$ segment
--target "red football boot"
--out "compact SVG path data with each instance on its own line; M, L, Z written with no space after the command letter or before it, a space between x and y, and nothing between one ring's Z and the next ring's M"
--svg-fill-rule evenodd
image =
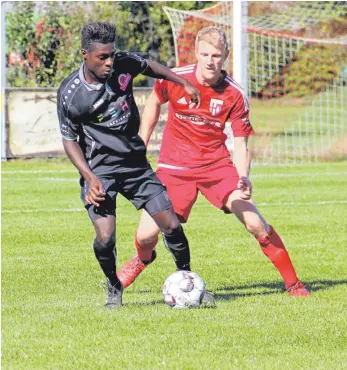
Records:
M135 280L146 267L154 261L156 257L156 252L154 248L152 252L152 257L150 262L146 264L141 261L137 255L123 265L119 272L117 272L117 276L121 282L123 286L123 288L125 288L132 284Z
M298 281L298 282L287 289L287 291L289 294L289 295L297 297L302 296L309 296L311 295L309 291L308 291L306 287L302 282Z

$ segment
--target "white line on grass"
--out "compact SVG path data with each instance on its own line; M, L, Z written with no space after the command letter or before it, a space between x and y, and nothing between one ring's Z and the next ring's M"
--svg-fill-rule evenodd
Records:
M269 177L269 178L274 177L283 177L281 178L290 177L304 177L302 176L309 177L326 176L347 175L347 171L344 171L340 172L324 172L304 173L299 173L301 172L293 173L277 173L257 174L253 174L255 175L250 174L250 178Z
M7 177L2 177L2 181L12 181L10 182L17 181L34 181L32 180L39 181L53 181L60 182L58 181L69 182L78 182L80 178L76 177L72 178L52 177Z
M2 173L7 174L13 174L24 173L28 174L45 173L77 173L77 171L75 170L3 170Z
M286 206L290 207L291 206L309 206L326 205L345 204L347 204L347 201L343 200L339 201L327 201L307 202L288 202L268 203L266 202L257 204L257 206L264 207L269 207Z
M46 209L42 208L44 209L18 209L6 210L2 210L1 214L8 213L6 214L21 213L45 213L64 212L62 213L69 212L83 212L86 210L83 208L70 208L66 209L60 208Z
M282 202L276 203L260 203L256 206L263 207L272 207L285 206L289 207L294 206L309 206L330 205L343 204L347 204L347 201L341 200L343 201L329 201L307 202L302 202L294 203L296 202L286 203ZM2 214L26 213L39 213L68 212L83 212L86 210L83 208L67 208L69 209L57 208L48 209L42 208L44 209L22 209L2 210Z
M334 176L339 175L337 176L347 175L346 170L341 172L311 172L299 173L301 172L293 173L277 173L255 174L251 174L249 178L275 177L283 178L292 177L306 177L329 176ZM22 181L28 181L33 179L43 181L70 181L75 180L75 178L73 179L58 177L21 177L15 176L17 177L2 177L2 181L7 180L15 181L13 180ZM2 171L1 174L13 174L24 173L28 174L43 173L74 173L77 175L76 178L79 178L76 171L31 171L26 171Z

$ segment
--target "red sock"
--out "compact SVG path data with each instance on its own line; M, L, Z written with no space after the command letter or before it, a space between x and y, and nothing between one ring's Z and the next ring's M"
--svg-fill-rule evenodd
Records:
M284 280L286 289L295 284L298 280L297 276L289 256L281 239L270 224L270 229L269 233L265 237L257 239L264 254L268 257L279 272Z
M146 262L151 261L152 257L152 252L158 242L158 236L156 236L154 240L152 242L145 244L140 244L137 239L135 234L135 244L137 251L138 257L139 257L141 261Z

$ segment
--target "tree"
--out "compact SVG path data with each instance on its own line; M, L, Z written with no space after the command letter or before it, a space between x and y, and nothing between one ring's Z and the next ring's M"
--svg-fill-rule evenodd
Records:
M172 62L174 54L174 43L170 23L162 9L163 5L188 10L196 10L211 6L212 2L184 1L157 2L153 1L118 1L114 2L22 2L14 3L14 12L9 14L7 20L7 42L8 56L7 85L15 87L57 87L64 78L79 67L81 62L80 51L80 32L84 24L93 21L107 21L117 25L117 45L119 49L138 53L144 57L154 59L172 67ZM147 86L147 78L141 75L135 81L136 86Z

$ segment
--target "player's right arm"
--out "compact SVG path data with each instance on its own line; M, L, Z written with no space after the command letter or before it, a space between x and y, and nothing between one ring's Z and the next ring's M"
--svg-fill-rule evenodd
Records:
M139 135L142 139L147 147L150 138L154 129L158 122L160 114L161 107L161 103L159 100L155 91L152 91L145 105L141 120L139 131Z
M78 170L84 179L88 182L89 186L89 190L87 195L85 199L87 203L92 204L98 207L100 205L99 202L105 200L105 196L102 184L100 181L93 173L90 169L86 161L82 151L79 145L76 141L63 138L62 140L65 151L70 160Z
M77 141L78 135L79 125L77 121L70 117L69 113L60 93L60 89L58 90L57 105L57 109L62 140L64 149L69 159L78 170L82 176L89 184L89 190L86 199L87 203L99 206L99 202L104 200L105 196L102 184L98 178L93 173L90 169L87 163L83 153Z

